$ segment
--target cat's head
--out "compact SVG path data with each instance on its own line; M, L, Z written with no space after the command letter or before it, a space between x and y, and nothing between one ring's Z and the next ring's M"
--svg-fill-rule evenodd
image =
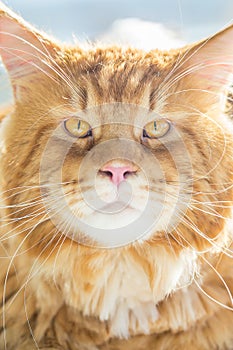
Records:
M0 53L11 80L15 100L14 111L3 121L2 161L3 194L6 206L5 215L12 220L11 233L20 232L18 236L28 247L27 252L43 258L43 253L51 258L59 256L74 260L79 257L69 251L90 253L92 259L114 253L120 249L127 254L127 250L137 249L140 256L147 255L150 247L157 247L165 254L178 257L184 251L199 252L225 245L223 230L232 202L232 154L233 146L231 125L224 113L226 94L233 68L233 26L204 41L181 49L167 52L154 51L146 52L134 49L124 49L117 47L91 47L85 50L78 47L60 45L31 27L1 5L0 16Z

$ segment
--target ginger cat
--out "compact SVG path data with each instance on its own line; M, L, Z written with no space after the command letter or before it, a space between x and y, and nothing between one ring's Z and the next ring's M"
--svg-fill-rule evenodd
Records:
M14 97L14 108L1 116L1 227L1 326L0 349L15 350L49 349L78 350L124 350L233 349L232 310L233 275L231 218L233 194L232 158L233 154L232 124L224 112L233 68L233 25L201 42L176 50L146 52L131 48L91 46L87 49L62 45L36 30L1 3L0 8L0 54L11 80Z

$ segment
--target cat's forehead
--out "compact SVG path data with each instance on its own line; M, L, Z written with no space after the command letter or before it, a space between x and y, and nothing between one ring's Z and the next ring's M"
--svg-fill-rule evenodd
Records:
M133 48L125 48L113 46L114 47L103 47L105 48L98 47L85 50L81 50L75 47L69 48L70 49L65 48L65 53L66 59L75 64L77 63L81 65L81 69L90 73L90 72L95 71L96 73L103 68L107 68L113 66L118 70L124 70L125 65L137 68L146 68L150 67L155 70L163 69L168 63L172 61L179 51L175 50L166 51L156 50L149 51L149 52Z
M81 91L80 95L82 106L86 108L92 105L114 102L120 102L136 104L143 104L150 108L156 90L158 90L165 77L170 70L174 60L174 53L166 53L158 51L153 51L148 53L134 49L115 48L95 49L83 52L72 50L66 54L65 64L62 62L64 69L68 70L70 77Z

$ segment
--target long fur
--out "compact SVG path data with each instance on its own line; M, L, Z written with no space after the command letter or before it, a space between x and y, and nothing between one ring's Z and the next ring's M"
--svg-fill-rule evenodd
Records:
M91 47L87 50L61 45L33 28L1 4L0 9L0 53L10 76L15 99L13 110L5 112L1 125L1 227L1 267L0 271L1 317L0 349L18 350L45 349L99 350L160 349L233 349L232 325L233 320L232 303L233 282L232 269L232 232L231 219L233 192L232 171L233 144L231 123L224 113L227 93L233 68L233 28L229 27L214 36L196 44L178 50L146 52L131 48L109 47ZM85 139L75 141L66 156L63 166L61 185L70 208L89 220L95 220L94 213L88 211L81 195L82 185L84 194L89 192L88 177L100 160L93 154L90 158L90 167L84 171L84 177L77 182L77 171L81 166L83 158L96 146L113 139L125 138L138 144L133 150L136 158L143 162L147 177L151 182L152 206L161 202L165 191L164 211L158 226L144 237L130 244L109 249L93 245L84 231L79 240L76 232L66 220L58 227L52 218L62 215L58 204L62 200L56 186L51 188L51 196L46 201L46 183L40 183L41 160L46 146L54 130L66 119L73 115L84 115L93 128L94 138L91 143ZM174 130L162 141L142 138L142 128L155 115L168 119L179 133L183 147L174 137ZM135 204L145 199L148 191L143 174L139 173L134 177L127 178L136 194ZM56 165L56 158L63 149L64 139L56 143L56 150L45 169L52 178ZM101 195L107 196L110 192L108 179L98 176L96 185ZM164 174L164 183L153 170L147 149L156 157ZM116 152L115 143L106 150L113 159ZM172 227L168 227L168 217L173 221ZM114 225L106 220L105 225ZM174 212L178 200L178 211Z

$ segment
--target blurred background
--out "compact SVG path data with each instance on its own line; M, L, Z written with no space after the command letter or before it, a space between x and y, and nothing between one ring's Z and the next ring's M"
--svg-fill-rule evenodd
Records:
M232 23L233 13L233 0L32 0L2 0L6 5L21 15L32 24L63 41L71 42L99 41L108 43L129 44L148 50L158 47L164 49L181 46L185 43L195 41L212 34L228 24ZM5 103L12 98L6 74L2 65L0 71L0 103Z

